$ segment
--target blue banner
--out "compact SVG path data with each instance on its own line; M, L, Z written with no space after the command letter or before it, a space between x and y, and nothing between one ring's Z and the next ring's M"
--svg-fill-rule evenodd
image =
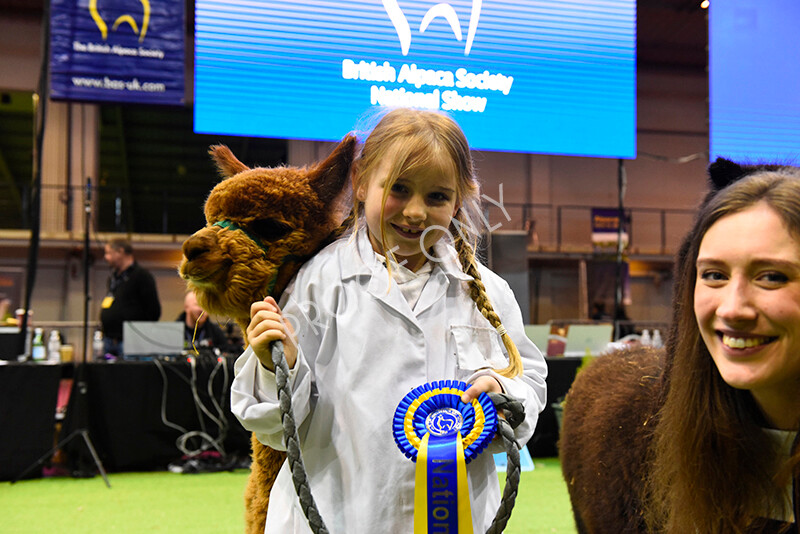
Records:
M356 121L379 107L406 106L446 111L463 127L471 146L476 149L627 158L635 157L636 91L635 59L636 5L634 0L540 0L447 0L197 0L195 23L195 132L206 133L337 141L356 126Z
M51 17L50 98L57 100L67 100L169 104L184 104L184 2L180 0L52 0Z

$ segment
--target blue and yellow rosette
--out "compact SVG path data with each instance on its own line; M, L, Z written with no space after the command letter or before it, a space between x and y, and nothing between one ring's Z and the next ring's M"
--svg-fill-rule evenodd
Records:
M393 430L395 441L404 455L416 462L415 493L414 534L426 534L432 531L443 531L461 534L473 534L469 495L466 474L466 465L485 449L497 431L497 415L493 404L487 394L482 393L468 405L459 399L469 385L461 381L447 380L428 383L415 388L402 399L394 415Z

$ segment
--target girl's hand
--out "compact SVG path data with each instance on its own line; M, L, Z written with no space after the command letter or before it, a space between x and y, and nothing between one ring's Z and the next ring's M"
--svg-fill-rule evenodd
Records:
M462 394L461 401L465 403L470 403L479 396L479 394L483 392L488 393L492 392L497 393L502 393L503 390L498 380L491 376L485 375L477 378L473 384Z
M251 305L250 314L251 319L246 331L246 338L262 365L268 369L274 371L271 354L271 343L278 340L283 341L285 356L289 368L293 368L295 364L297 355L297 347L293 338L293 331L290 324L284 320L281 311L273 297L269 296L262 301L255 302Z

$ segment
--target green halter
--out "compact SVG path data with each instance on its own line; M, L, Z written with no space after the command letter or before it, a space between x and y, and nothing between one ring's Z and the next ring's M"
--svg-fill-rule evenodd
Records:
M259 237L253 234L246 229L229 220L222 220L217 222L213 225L233 231L241 231L264 252L264 258L266 259L269 248L265 246ZM304 261L310 257L310 255L300 256L302 255L288 254L281 258L274 275L272 276L267 285L267 294L271 295L275 287L280 269L288 262L300 262Z
M264 246L261 240L256 236L244 228L229 220L223 220L215 223L214 222L214 226L217 226L235 231L237 230L241 231L252 241L261 248L264 253L268 253L268 248Z

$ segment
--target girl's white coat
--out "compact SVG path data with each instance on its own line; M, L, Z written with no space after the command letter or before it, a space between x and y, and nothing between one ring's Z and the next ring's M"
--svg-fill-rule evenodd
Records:
M411 308L374 254L363 229L353 238L339 240L320 252L302 268L284 296L283 313L295 329L300 348L298 359L290 378L295 419L299 427L303 458L316 503L330 533L400 533L412 531L415 464L400 453L392 437L392 419L398 403L412 388L434 380L455 379L470 382L478 376L490 373L499 379L507 393L524 401L527 418L515 431L521 446L529 440L546 399L546 365L542 354L525 335L520 309L507 283L486 268L479 268L492 304L518 348L524 362L524 375L510 380L488 370L507 367L507 361L500 337L478 310L466 291L469 278L459 267L453 247L440 241L435 247L437 263L415 307ZM277 449L284 449L274 374L263 368L249 347L236 362L236 376L232 389L232 410L246 428L254 432L262 443ZM503 450L497 439L490 448L467 466L475 533L485 532L497 511L501 494L491 452ZM284 464L272 489L265 532L311 533L299 505L288 467Z

